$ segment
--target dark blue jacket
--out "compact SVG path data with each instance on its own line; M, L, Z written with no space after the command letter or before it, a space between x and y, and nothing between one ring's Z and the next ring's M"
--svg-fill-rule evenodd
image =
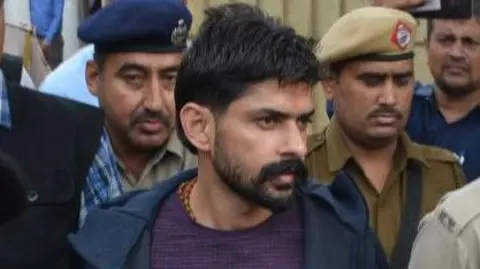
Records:
M385 255L376 236L369 227L367 210L365 202L350 178L344 174L340 174L331 186L324 186L312 183L308 183L297 192L303 209L305 234L304 259L306 269L387 269L387 264ZM82 229L75 235L70 236L70 240L74 248L87 264L87 268L104 269L150 269L150 251L152 227L156 218L156 213L167 197L173 193L180 184L196 176L197 170L186 171L148 191L136 191L91 211Z
M438 109L438 105L434 93L434 89L432 85L427 85L417 84L412 102L412 107L406 130L413 141L423 144L441 147L452 151L457 156L469 183L470 182L480 177L479 155L480 151L480 143L477 142L480 135L480 107L474 108L463 118L451 123L447 122L443 115Z

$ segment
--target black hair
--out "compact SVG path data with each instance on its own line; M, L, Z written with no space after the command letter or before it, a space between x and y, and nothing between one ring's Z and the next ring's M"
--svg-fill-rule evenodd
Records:
M479 24L480 22L480 1L478 0L473 0L472 14L472 18L475 18ZM427 22L426 31L427 29L427 41L430 41L431 37L432 32L433 34L434 28L434 20L432 19L428 19Z
M224 112L232 102L242 96L248 89L249 85L261 82L270 79L278 79L280 84L286 84L303 82L314 86L319 80L319 64L307 39L297 34L294 29L280 24L277 19L269 16L256 7L241 3L233 3L206 9L206 17L190 47L184 56L178 73L175 90L176 115L178 136L187 148L194 153L198 152L185 137L181 123L179 113L185 104L191 102L207 107L217 116Z
M106 60L107 55L103 53L95 52L94 53L93 58L98 67L99 71L102 71L104 68Z
M428 21L427 19L427 24L426 28L427 32L427 37L426 35L427 42L430 41L432 32L433 32L434 28L434 21L430 19Z

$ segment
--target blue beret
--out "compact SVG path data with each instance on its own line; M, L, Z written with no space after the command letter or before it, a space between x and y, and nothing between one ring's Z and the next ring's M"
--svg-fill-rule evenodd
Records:
M192 22L192 16L187 7L179 0L115 0L85 20L79 27L77 33L79 39L86 43L93 43L95 47L96 52L104 53L127 52L180 52L186 48L186 42Z

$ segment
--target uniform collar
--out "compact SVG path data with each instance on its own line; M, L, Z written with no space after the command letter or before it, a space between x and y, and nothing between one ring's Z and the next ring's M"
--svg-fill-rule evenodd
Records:
M178 157L183 161L184 161L185 155L185 149L182 144L176 132L174 131L170 136L165 147L161 150L152 158L152 162L155 164L159 162L163 158L166 153L170 153L173 154Z
M166 154L172 154L179 158L183 162L185 159L186 152L186 148L182 144L175 130L170 136L167 142L164 147L160 148L152 157L148 162L145 168L146 170L150 170L150 168L154 167L162 161ZM125 166L117 156L117 163L122 170L125 170Z
M329 125L326 131L326 146L328 158L328 165L330 172L339 172L353 156L347 148L342 138L343 132L341 131L337 121L336 116L333 116ZM406 167L408 160L417 161L427 166L427 162L422 152L421 146L411 141L411 140L404 131L399 138L399 147L395 154L395 166L402 170Z
M0 126L10 129L12 124L10 105L9 103L7 87L6 86L4 76L2 71L0 68Z

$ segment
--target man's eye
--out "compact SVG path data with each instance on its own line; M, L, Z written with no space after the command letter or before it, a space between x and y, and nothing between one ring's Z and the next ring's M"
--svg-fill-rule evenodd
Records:
M302 118L298 120L298 126L302 129L306 129L308 126L312 121L313 120L309 117L307 118Z
M375 87L381 85L383 82L383 78L373 77L365 77L361 79L366 86L371 87Z
M168 74L164 76L164 78L165 80L174 81L177 79L177 75L175 74Z
M128 75L124 75L123 78L124 79L126 83L135 88L139 88L143 85L144 81L144 76L139 75L135 74L126 74Z
M394 79L395 85L399 87L407 86L410 82L411 81L411 77L409 76L407 77L399 77Z
M275 128L275 127L278 123L278 119L277 119L273 117L263 117L265 118L258 119L257 122L258 126L263 129L271 129Z
M138 75L126 75L124 76L125 80L126 80L130 82L137 82L142 80L142 77Z
M451 44L455 42L455 38L451 37L439 37L441 38L437 38L437 42L444 45Z

